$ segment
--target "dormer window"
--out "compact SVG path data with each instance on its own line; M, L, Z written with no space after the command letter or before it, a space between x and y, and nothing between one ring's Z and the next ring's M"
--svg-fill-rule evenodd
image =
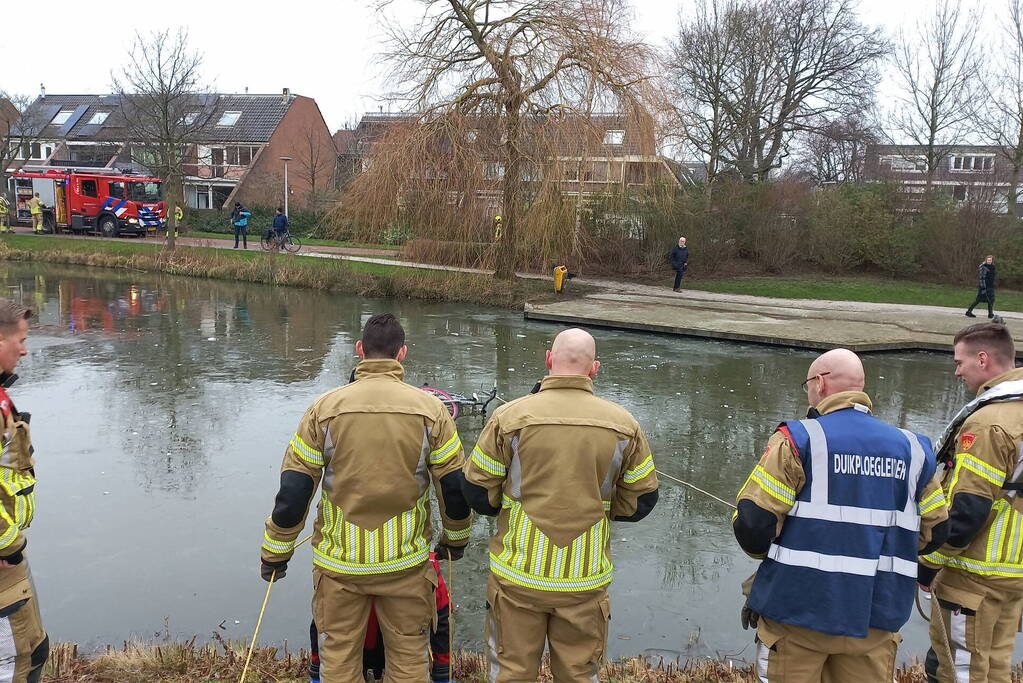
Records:
M606 130L603 142L608 145L620 145L624 143L625 131L623 130Z
M200 112L187 112L182 119L182 123L187 126L194 125L198 118Z
M236 124L241 115L241 111L225 111L216 125L221 126L232 126Z
M89 125L100 125L104 123L109 116L109 112L95 112L88 122Z
M73 110L60 110L54 117L51 122L52 125L64 125L70 118L74 112Z

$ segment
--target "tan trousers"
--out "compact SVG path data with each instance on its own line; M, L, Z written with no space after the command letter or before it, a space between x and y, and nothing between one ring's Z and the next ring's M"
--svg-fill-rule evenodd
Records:
M1011 683L1010 671L1014 642L1023 612L1023 589L1017 581L996 583L974 578L968 573L946 568L940 572L933 586L930 632L931 650L934 656L928 655L929 662L937 661L937 667L929 666L929 675L942 683ZM960 606L957 611L940 604L938 600Z
M437 573L426 561L420 566L394 573L363 576L342 575L314 568L313 618L320 634L321 683L353 683L365 680L362 668L363 648L371 606L375 606L387 657L384 678L385 683L421 683L430 679L429 637L431 626L436 618L435 590L437 585Z
M488 581L488 604L485 629L490 666L489 679L491 683L536 683L545 643L549 645L552 674L555 683L594 682L606 648L610 606L606 587L579 593L567 593L527 589L503 580L491 574Z
M33 213L31 215L33 231L41 231L43 226L43 215L40 213Z
M37 598L26 559L17 566L10 568L0 568L0 681L10 681L14 683L36 683L41 680L43 666L48 656L49 646L47 637L42 625Z
M759 681L763 683L855 683L893 681L897 647L902 638L896 633L871 628L865 638L829 635L801 627L785 624L761 617L758 629L757 660L756 670Z

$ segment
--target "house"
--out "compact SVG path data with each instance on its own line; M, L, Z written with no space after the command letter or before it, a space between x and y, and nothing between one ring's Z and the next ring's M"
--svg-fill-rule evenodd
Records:
M554 173L564 195L595 196L656 183L680 184L680 176L664 157L658 154L652 117L645 114L595 113L588 116L535 117L526 121L524 147L543 151L526 155L534 159L543 154L540 170L535 162L525 164L523 180L537 179L540 173ZM413 114L366 113L354 129L340 129L333 135L338 151L338 176L341 187L371 164L374 144L397 127L412 125L418 120ZM500 148L502 136L499 122L479 116L467 132L467 144L479 144L481 171L488 187L480 193L498 198L504 169L496 150Z
M282 202L286 164L280 157L288 157L289 205L303 207L314 201L315 193L332 188L336 149L318 106L312 98L292 94L286 87L281 94L217 94L202 97L212 99L212 117L185 151L183 187L186 207L219 209L236 201L254 205L274 205ZM118 95L64 95L42 94L31 106L42 123L28 152L20 154L11 171L23 166L113 168L146 172L144 155L132 145L131 135L120 112L120 100Z
M1005 212L1012 171L1008 150L995 146L953 145L943 147L931 184L936 191L947 194L955 201L986 203L998 212ZM894 181L900 183L909 199L922 196L928 185L926 147L913 145L888 145L872 144L867 146L865 155L864 180L869 181Z

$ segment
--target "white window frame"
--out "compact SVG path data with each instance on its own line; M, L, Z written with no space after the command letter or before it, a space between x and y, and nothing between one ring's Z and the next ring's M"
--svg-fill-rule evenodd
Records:
M972 153L970 154L961 154L951 155L949 161L949 170L953 173L985 173L994 171L994 153Z
M483 174L485 179L492 180L499 180L505 178L505 169L504 164L497 162L484 162Z
M609 129L605 131L603 143L607 145L622 145L624 142L626 131L621 129Z
M882 158L889 162L890 169L895 172L904 173L925 173L927 168L927 160L925 155L890 155ZM912 168L908 167L912 164Z
M54 125L60 126L66 124L71 117L74 113L74 110L60 110L53 118L49 124Z
M223 127L231 127L236 125L242 114L242 111L224 111L216 125Z
M95 112L89 120L87 125L103 125L109 116L110 112Z

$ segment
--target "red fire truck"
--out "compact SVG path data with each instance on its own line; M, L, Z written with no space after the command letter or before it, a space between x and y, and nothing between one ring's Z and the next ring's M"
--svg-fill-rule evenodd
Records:
M161 179L104 169L35 167L31 169L23 169L13 174L12 187L15 197L15 212L17 223L31 224L29 201L37 191L46 207L44 211L44 229L48 232L96 233L110 237L129 234L143 236L166 225L166 206L162 196Z

